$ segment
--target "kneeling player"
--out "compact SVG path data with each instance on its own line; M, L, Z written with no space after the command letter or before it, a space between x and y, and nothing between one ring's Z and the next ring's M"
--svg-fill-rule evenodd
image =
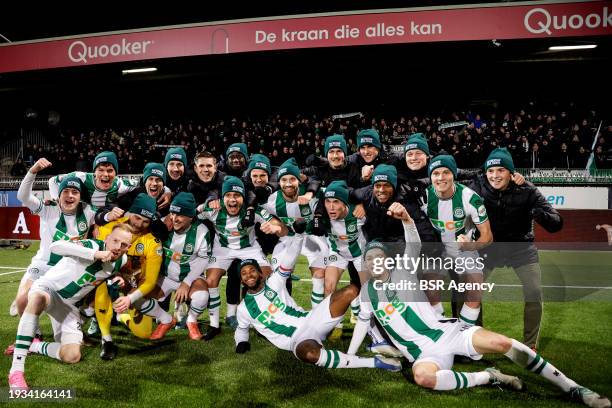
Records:
M11 388L28 389L24 374L26 357L29 351L45 355L69 363L77 363L81 357L80 349L83 337L79 312L75 305L101 282L107 279L127 261L126 254L132 239L131 229L126 225L117 225L103 242L96 240L72 241L56 241L50 245L50 250L63 258L42 277L34 282L30 290L27 305L18 325L14 355L8 381ZM33 342L34 333L40 316L44 310L50 316L53 329L55 342Z
M257 261L250 259L242 261L240 267L241 282L249 289L238 309L238 327L235 333L236 353L243 353L250 350L249 329L251 325L262 335L278 348L292 352L299 360L327 368L380 368L392 371L401 371L401 365L398 360L377 356L373 358L364 358L348 355L336 350L326 350L321 343L343 317L351 302L359 293L358 285L352 284L333 293L310 311L304 311L287 292L285 282L290 276L299 255L303 242L303 237L297 236L279 258L278 265L270 277L266 279Z
M187 320L187 326L190 339L199 340L202 336L198 326L197 319L205 309L209 298L208 288L202 276L208 264L208 253L211 248L211 233L205 225L194 219L196 215L196 202L192 193L181 192L173 200L170 207L170 215L172 222L173 230L163 245L165 255L154 294L140 305L141 312L157 319L160 323L149 339L156 340L161 339L170 329L176 325L176 319L161 308L157 300L162 301L176 292L175 301L179 305L190 299L190 305Z
M544 377L575 398L592 407L610 407L609 400L586 388L580 386L527 346L503 335L460 321L437 321L435 311L422 291L418 290L418 281L413 271L397 268L393 270L382 267L381 259L390 255L384 244L373 242L366 247L364 266L373 276L361 289L361 309L348 352L351 356L355 354L364 338L371 319L374 318L380 323L395 345L409 361L413 363L412 369L415 382L422 387L443 391L495 383L501 383L518 390L523 389L522 381L517 377L506 375L493 368L478 372L456 372L452 370L454 355L461 355L479 360L485 353L503 354L518 365ZM401 214L405 231L407 257L418 257L420 252L420 242L417 230L405 209L397 207L389 210ZM396 283L415 282L414 290L399 291L394 289Z

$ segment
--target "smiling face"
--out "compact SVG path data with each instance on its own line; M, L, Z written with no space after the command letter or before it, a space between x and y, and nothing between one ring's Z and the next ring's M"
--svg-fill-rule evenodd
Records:
M217 168L215 159L211 157L206 157L197 159L194 165L194 170L199 179L203 182L207 183L213 180L216 173Z
M369 273L372 277L377 278L383 275L387 270L384 268L383 263L385 258L385 254L383 250L379 248L374 248L367 251L363 262L364 272Z
M185 171L185 167L182 161L176 160L172 160L168 162L167 167L167 172L171 179L175 180L179 180L183 175Z
M228 162L229 166L232 170L237 171L242 169L244 170L246 166L246 160L243 154L239 152L233 152L229 154L228 158Z
M405 157L406 163L409 169L413 171L418 171L425 167L427 163L427 157L426 153L419 149L414 149L407 151Z
M150 219L137 214L133 214L129 213L128 222L133 229L135 234L139 235L147 231L151 223Z
M444 167L440 167L432 171L431 180L435 190L438 196L442 198L450 198L454 191L454 176L450 169Z
M254 292L260 291L264 284L263 275L256 267L255 265L249 264L242 267L240 271L241 282L246 286L249 291Z
M359 149L359 153L366 163L370 163L374 161L378 155L379 152L377 147L367 144L362 146Z
M494 189L502 191L508 188L512 176L509 170L503 167L491 167L487 169L486 175L487 179L490 184Z
M374 195L376 199L379 203L384 204L390 200L393 195L393 187L390 183L383 181L379 181L374 184L373 189Z
M329 164L332 169L336 169L340 168L344 165L345 155L343 150L339 148L330 148L327 154L327 158L329 162Z
M238 215L242 206L244 199L240 193L236 192L229 192L224 195L223 199L224 201L224 205L229 215L234 216Z
M331 220L335 220L342 219L348 214L348 208L346 204L340 200L333 198L325 198L325 207L327 211L328 215Z
M297 197L299 192L299 180L293 175L283 175L279 181L281 190L286 199L290 201L294 201Z
M80 200L81 195L79 190L75 188L67 187L61 191L59 198L59 205L63 213L71 214L75 212Z
M170 213L171 218L174 231L180 233L184 232L192 225L193 218L185 215L181 215L176 213Z
M109 163L102 163L97 166L94 171L95 186L98 190L105 191L109 190L112 186L112 184L116 176L116 172L113 166Z
M265 170L259 169L253 169L250 173L250 177L252 182L255 187L261 187L265 186L268 182L269 178L268 174Z
M147 194L152 197L156 199L162 195L163 191L164 183L161 177L155 176L149 176L145 182L145 189Z

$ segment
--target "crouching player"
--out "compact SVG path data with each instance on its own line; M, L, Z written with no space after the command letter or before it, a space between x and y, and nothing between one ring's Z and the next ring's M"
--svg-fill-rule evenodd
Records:
M240 267L241 280L248 290L245 297L239 306L237 315L238 327L235 333L236 353L244 353L250 349L249 329L251 325L262 335L278 348L293 352L298 359L304 362L327 368L380 368L392 371L402 370L399 360L378 356L371 358L364 358L345 354L337 350L328 350L323 347L322 342L343 317L351 302L359 293L359 287L354 283L332 293L310 311L304 311L289 294L285 286L286 279L290 277L303 244L303 236L297 235L280 256L274 272L266 279L257 261L252 259L242 261Z
M163 243L164 259L158 280L157 286L150 298L144 301L140 307L141 312L157 319L160 323L150 337L153 341L160 339L176 324L176 319L163 309L158 302L163 300L175 293L175 302L179 305L190 300L187 322L189 337L194 340L199 340L202 336L198 326L197 319L206 308L209 297L206 281L202 277L202 273L207 269L209 252L212 246L210 232L204 224L194 219L197 206L193 194L182 192L175 197L170 206L170 216L172 221L173 229L168 239Z
M523 389L523 383L519 378L507 375L492 367L480 372L457 372L452 370L454 355L460 355L479 360L486 353L503 354L518 365L546 378L574 398L591 407L610 407L609 400L571 380L541 356L524 344L500 334L456 320L438 321L434 309L429 303L425 294L415 285L413 290L394 291L394 283L419 282L414 272L398 267L388 270L380 260L390 255L388 249L380 243L372 242L365 248L364 267L372 276L361 288L361 308L358 322L347 354L354 355L365 337L371 319L375 318L382 326L395 345L411 363L415 382L422 387L443 391L489 384L502 384L518 390ZM415 258L419 256L421 246L417 230L405 209L398 204L394 204L388 209L392 216L402 219L405 231L406 248L405 255L409 258Z
M75 303L80 301L100 283L111 277L127 260L125 255L131 243L132 235L130 226L121 224L114 227L104 241L95 240L67 241L59 240L50 245L51 252L63 257L58 263L47 271L45 275L34 282L30 290L27 304L18 326L13 360L8 379L10 388L28 389L24 374L28 351L45 355L67 363L77 363L81 357L80 349L83 337L81 329L81 318ZM39 318L44 310L51 319L55 342L33 342L34 334Z

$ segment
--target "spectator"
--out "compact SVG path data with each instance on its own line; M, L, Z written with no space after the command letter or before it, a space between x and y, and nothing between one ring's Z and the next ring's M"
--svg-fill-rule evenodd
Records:
M20 176L24 176L27 172L27 170L22 158L17 158L16 162L12 166L10 171L10 175L15 177Z

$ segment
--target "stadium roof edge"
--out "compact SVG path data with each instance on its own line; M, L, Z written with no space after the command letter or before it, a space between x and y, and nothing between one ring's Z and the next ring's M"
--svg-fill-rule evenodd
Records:
M342 11L287 15L250 18L227 20L219 20L207 22L141 28L137 29L120 30L104 32L90 33L30 40L18 41L7 43L0 43L0 47L8 47L16 45L29 44L61 40L65 40L81 38L134 33L163 30L167 30L207 26L213 25L243 23L263 21L270 21L288 19L324 17L371 14L427 11L481 8L528 6L546 5L553 4L567 4L591 2L594 0L539 0L537 1L526 1L514 2L455 5L428 6L418 7Z

